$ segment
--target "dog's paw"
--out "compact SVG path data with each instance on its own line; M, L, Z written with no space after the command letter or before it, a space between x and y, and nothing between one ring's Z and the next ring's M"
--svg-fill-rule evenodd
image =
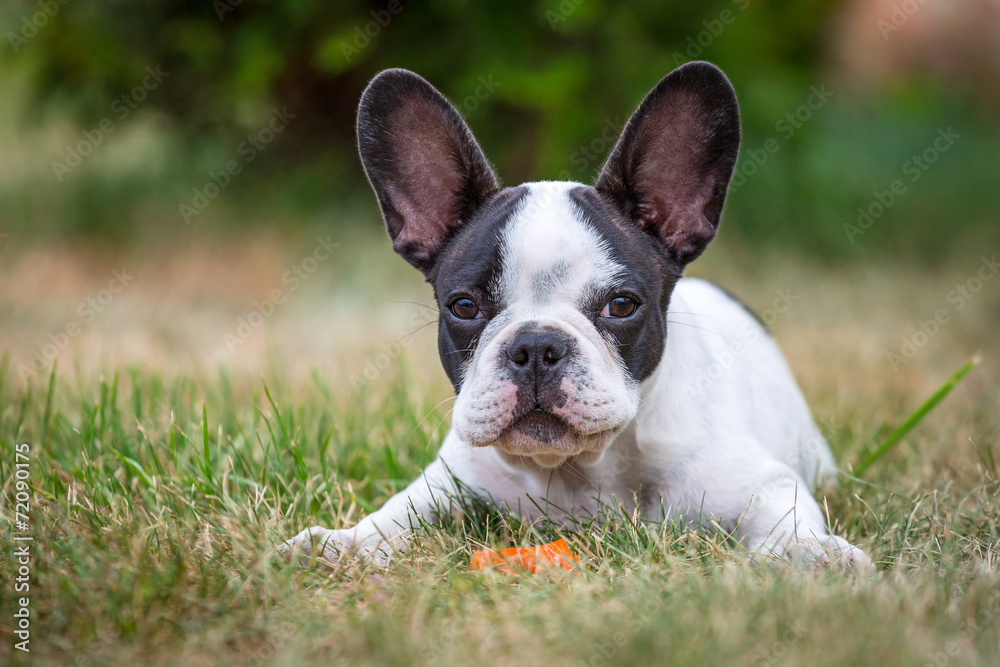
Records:
M795 564L800 564L805 567L813 569L824 567L830 567L842 569L851 569L861 572L869 571L872 567L871 560L862 550L839 537L826 535L810 538L803 538L793 541L786 550L785 558Z
M388 563L393 551L390 545L378 534L366 537L359 537L355 529L331 530L316 525L301 532L278 547L278 552L288 560L297 559L302 566L315 563L329 567L334 566L348 559L352 559L383 566Z
M330 530L320 526L312 526L296 535L279 546L278 551L285 559L290 561L296 559L303 565L307 565L314 560L322 564L336 564L344 557L351 554L354 541L353 531L347 530Z
M762 544L754 550L750 557L751 562L757 563L766 562L785 562L801 568L815 570L827 568L865 572L872 570L872 562L862 550L837 536L823 535L806 538L797 538L783 545L777 544Z

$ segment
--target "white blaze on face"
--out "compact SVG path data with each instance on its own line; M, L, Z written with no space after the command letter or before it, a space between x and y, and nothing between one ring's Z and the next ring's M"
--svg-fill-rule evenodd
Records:
M605 241L583 220L568 193L580 184L559 182L529 183L529 193L506 226L502 238L502 268L498 285L491 286L505 306L484 331L467 372L455 408L455 426L459 435L473 446L495 444L501 449L515 449L502 434L511 424L517 393L505 360L507 343L526 322L555 328L569 335L575 343L560 385L567 399L563 405L551 410L572 427L563 441L538 445L539 454L549 451L570 455L603 449L616 432L635 416L638 406L638 384L629 376L615 348L595 327L592 312L580 312L593 307L593 295L602 294L615 284L624 267L614 260ZM523 443L515 448L525 455Z
M610 250L600 236L579 217L578 209L568 194L581 184L561 182L542 182L529 184L529 194L513 219L507 224L503 236L503 265L500 292L503 301L508 304L515 319L545 318L548 308L562 306L579 308L588 288L610 284L625 269L611 258Z

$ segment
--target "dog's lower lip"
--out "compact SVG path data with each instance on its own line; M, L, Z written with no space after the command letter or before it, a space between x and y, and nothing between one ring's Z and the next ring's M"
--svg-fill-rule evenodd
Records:
M565 437L570 428L566 421L548 411L536 408L522 415L511 424L512 428L522 434L538 442L547 443L553 442Z
M542 418L550 418L561 422L565 422L565 420L552 412L543 408L537 407L527 412L523 413L519 416L512 420L511 424L514 425L522 421Z

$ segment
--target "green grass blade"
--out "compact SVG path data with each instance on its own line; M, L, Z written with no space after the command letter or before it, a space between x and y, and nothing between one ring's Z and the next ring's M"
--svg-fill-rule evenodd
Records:
M52 412L52 408L54 389L56 380L57 362L53 362L52 368L50 374L42 422L41 445L44 448L48 440L48 428Z
M203 475L211 487L213 474L212 476L211 458L210 443L208 431L207 410L206 404L202 400L202 430L203 452L203 464L202 462Z
M122 462L142 479L145 484L151 489L155 489L156 485L151 476L147 473L139 462L116 451L116 453Z
M5 404L5 397L7 385L6 384L6 378L11 359L11 355L9 351L5 351L1 357L0 355L0 404Z
M978 354L967 362L950 378L921 406L905 421L884 439L875 450L864 459L854 472L855 476L860 477L868 468L879 460L901 440L932 410L944 399L947 395L980 361Z

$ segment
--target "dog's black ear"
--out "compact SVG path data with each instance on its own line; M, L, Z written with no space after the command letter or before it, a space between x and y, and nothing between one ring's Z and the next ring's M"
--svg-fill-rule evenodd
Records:
M720 69L707 62L690 62L676 69L659 82L642 102L627 124L595 184L596 189L612 200L630 220L659 239L667 253L684 265L700 255L715 235L737 156L740 139L739 111L733 87Z
M427 275L444 243L499 187L498 180L465 122L451 103L424 79L410 71L391 68L380 73L372 80L362 95L358 113L357 129L360 154L365 171L378 199L395 251Z

